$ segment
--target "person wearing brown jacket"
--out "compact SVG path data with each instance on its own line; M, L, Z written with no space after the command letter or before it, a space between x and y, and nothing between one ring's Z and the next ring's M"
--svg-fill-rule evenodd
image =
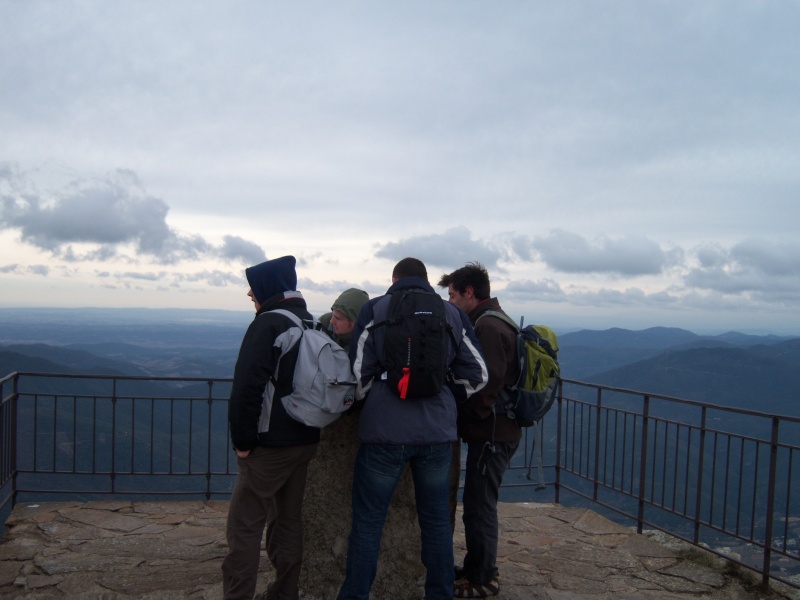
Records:
M468 315L482 348L489 374L488 384L459 407L458 421L459 435L468 447L462 504L467 550L462 567L456 569L454 596L471 598L497 595L499 591L499 575L496 563L498 539L497 503L503 475L519 445L522 435L521 428L504 414L495 414L494 407L503 389L516 383L519 373L515 330L501 319L484 313L489 310L503 312L497 298L492 298L488 271L476 261L441 277L438 286L447 287L450 302L457 305Z

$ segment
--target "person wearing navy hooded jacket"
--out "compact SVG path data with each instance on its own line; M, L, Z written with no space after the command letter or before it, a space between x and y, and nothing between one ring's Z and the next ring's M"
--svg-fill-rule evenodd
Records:
M287 414L280 399L291 391L301 329L286 316L271 311L280 307L305 320L311 320L305 301L296 288L295 257L285 256L246 269L245 274L250 287L248 294L255 305L256 315L244 336L235 368L228 413L231 440L237 456L238 476L230 501L226 532L229 550L222 564L224 600L252 600L256 591L262 535L266 525L266 552L277 574L260 598L296 600L299 596L298 586L303 554L303 524L301 515L308 465L315 454L320 438L320 430L300 423Z
M454 568L453 545L450 511L450 471L453 443L457 441L457 404L484 387L488 380L488 371L470 321L459 308L443 299L446 320L454 334L448 345L449 381L436 396L403 400L383 376L385 327L372 327L386 320L391 294L414 288L436 294L428 282L425 264L414 258L406 258L397 263L392 274L392 285L385 295L373 299L361 306L351 338L350 354L357 383L356 398L364 400L359 423L359 445L354 472L352 492L352 520L348 543L345 580L339 591L338 600L367 600L376 574L382 533L392 495L407 465L413 478L421 542L421 558L427 572L424 586L426 600L448 600L453 597Z

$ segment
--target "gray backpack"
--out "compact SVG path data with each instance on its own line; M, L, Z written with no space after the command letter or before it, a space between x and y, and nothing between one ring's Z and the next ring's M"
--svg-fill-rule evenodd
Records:
M283 405L288 415L307 426L322 428L333 422L353 404L356 385L347 352L331 339L325 331L316 328L317 323L312 327L308 327L304 321L289 311L279 309L271 312L283 314L303 330L297 344L299 344L297 359L293 376L292 393L282 397Z

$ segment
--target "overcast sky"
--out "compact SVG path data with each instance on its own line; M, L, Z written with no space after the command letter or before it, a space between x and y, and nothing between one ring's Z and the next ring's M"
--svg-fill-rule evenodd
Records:
M719 1L481 2L62 1L0 0L0 306L91 306L250 309L244 267L289 253L298 257L299 287L318 314L346 287L362 287L372 296L385 292L396 260L415 255L427 264L431 281L473 260L490 269L493 293L511 315L564 328L677 326L700 332L731 330L800 334L800 2Z

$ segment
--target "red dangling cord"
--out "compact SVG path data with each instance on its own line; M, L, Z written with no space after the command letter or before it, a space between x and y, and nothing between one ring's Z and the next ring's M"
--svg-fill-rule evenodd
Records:
M403 367L403 375L398 382L398 391L401 399L405 399L407 394L409 382L410 375L410 371L409 367Z

